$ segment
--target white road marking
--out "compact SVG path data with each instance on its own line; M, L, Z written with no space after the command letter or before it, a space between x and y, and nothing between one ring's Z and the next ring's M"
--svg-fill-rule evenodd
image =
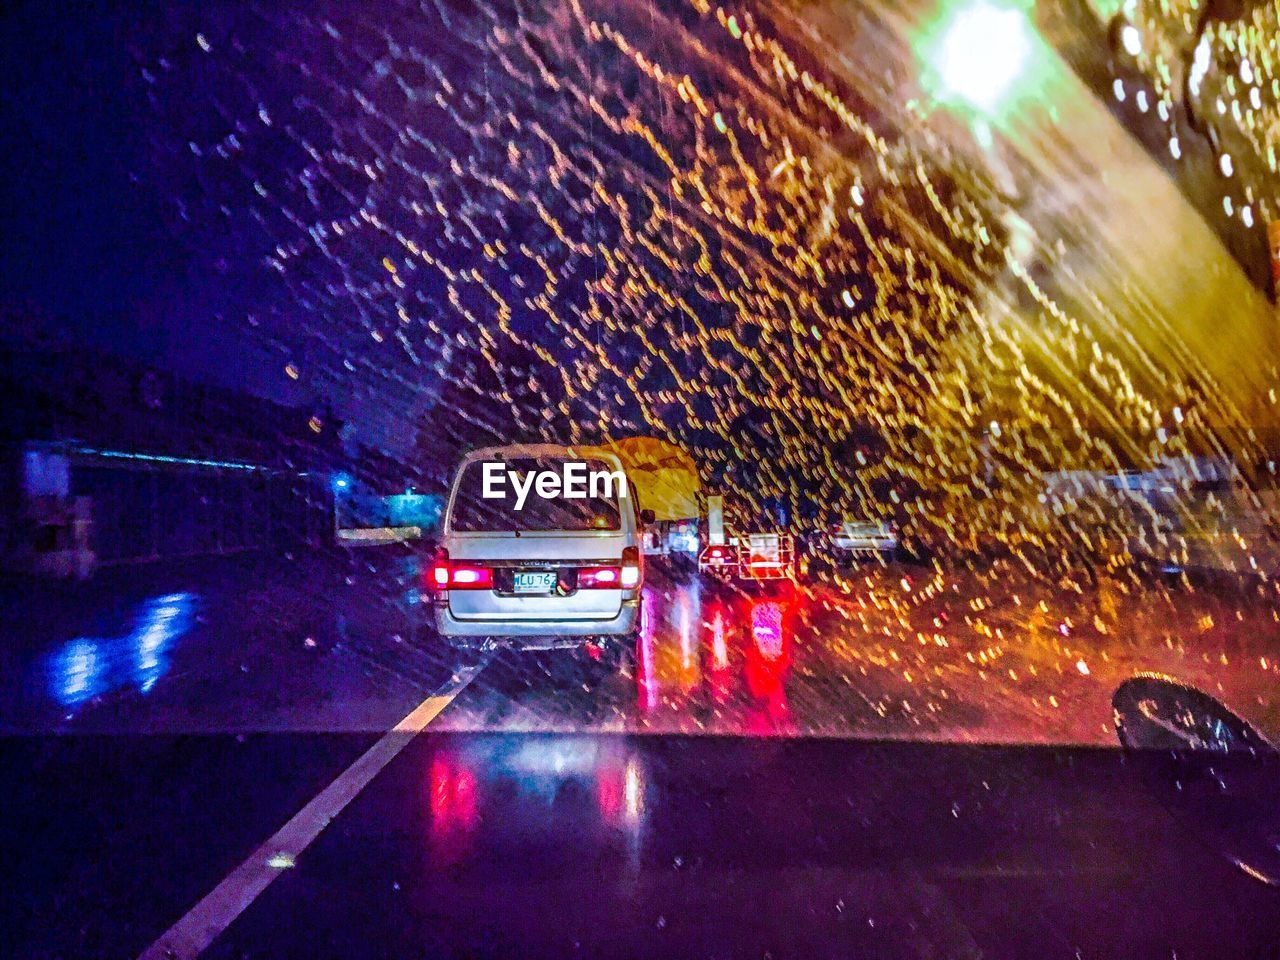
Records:
M294 864L300 854L375 776L462 691L489 662L488 654L458 672L442 687L413 710L304 807L139 956L141 960L192 960L207 948L284 870Z

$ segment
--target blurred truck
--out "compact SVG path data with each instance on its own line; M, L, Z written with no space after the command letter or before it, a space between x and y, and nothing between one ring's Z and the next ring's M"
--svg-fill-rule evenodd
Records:
M654 520L645 528L643 547L646 554L665 557L675 569L691 571L695 568L703 540L700 506L702 489L697 467L692 457L679 446L653 437L633 437L590 448L612 453L618 456L634 486L642 508L654 511Z
M743 581L761 581L794 580L796 576L795 540L792 534L778 531L762 532L752 530L732 531L726 529L724 514L724 497L720 495L706 496L707 514L707 545L698 556L698 568L700 573Z

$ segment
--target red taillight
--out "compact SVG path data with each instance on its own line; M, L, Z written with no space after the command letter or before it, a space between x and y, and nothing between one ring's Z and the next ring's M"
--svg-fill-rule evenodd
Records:
M440 548L435 555L427 572L427 586L434 590L447 590L449 578L449 553L445 550Z
M641 553L636 547L625 547L622 554L622 564L620 574L620 586L624 589L635 589L641 585L643 573Z
M456 563L451 565L448 585L450 589L492 589L493 583L493 573L491 569L486 567L463 563Z
M432 563L429 574L431 587L437 591L450 590L487 590L493 588L493 572L491 568L481 565L464 561L451 562L447 552L442 550L437 555Z
M712 545L705 548L700 557L700 563L714 565L723 565L727 563L729 556L728 550L724 546L718 545Z
M618 566L604 566L602 567L590 567L580 568L577 572L577 589L620 589L621 572Z

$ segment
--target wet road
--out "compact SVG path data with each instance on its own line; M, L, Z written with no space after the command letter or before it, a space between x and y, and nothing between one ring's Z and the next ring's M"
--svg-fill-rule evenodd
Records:
M602 870L612 934L629 930L628 954L790 955L783 930L801 914L816 923L811 955L824 943L884 956L914 944L910 954L1021 956L1030 940L1003 940L997 910L1012 883L1040 898L1026 931L1052 931L1062 957L1100 931L1118 944L1163 943L1207 947L1204 910L1178 927L1109 928L1096 912L1121 893L1167 912L1188 909L1193 892L1161 890L1160 869L1191 883L1227 884L1258 933L1275 902L1221 877L1222 856L1188 852L1188 837L1116 752L1109 696L1135 670L1168 672L1195 683L1274 731L1276 631L1271 597L1251 586L1114 580L1045 584L996 561L983 571L869 563L791 588L743 590L652 566L645 591L645 629L633 657L618 671L575 652L456 654L425 625L411 556L375 553L345 558L284 558L130 574L127 583L104 580L67 603L9 594L1 765L12 788L4 827L23 891L4 908L5 956L136 956L182 919L213 931L213 956L292 956L296 931L307 928L307 955L349 956L367 914L389 933L383 955L548 955L601 950L583 871ZM743 940L721 945L704 937L740 907L785 888ZM893 913L890 889L909 889L929 925ZM981 809L977 833L939 833L941 823ZM495 889L511 896L491 918L466 922ZM1136 867L1131 838L1148 829L1155 839ZM566 926L547 925L546 915L564 902ZM1079 889L1056 906L1066 876ZM903 837L939 836L904 849ZM837 902L861 911L853 925Z
M1165 813L1114 753L828 741L429 734L415 742L280 881L233 923L208 954L217 958L273 957L304 945L317 956L390 956L1023 957L1254 956L1271 947L1279 930L1274 892L1246 878Z
M605 731L871 737L976 742L1114 745L1109 696L1125 678L1141 670L1172 674L1211 692L1266 729L1280 730L1280 704L1275 695L1280 648L1273 585L1198 583L1124 574L1051 583L998 560L979 570L868 562L788 587L742 589L651 564L644 596L644 630L634 655L619 672L610 672L581 653L499 651L434 724L455 731ZM473 656L447 648L432 631L428 608L419 601L414 555L373 551L346 556L225 561L161 571L105 575L88 589L68 586L62 596L8 594L3 625L5 669L0 684L0 733L385 732Z
M1280 932L1275 891L1247 877L1198 825L1181 820L1151 789L1142 763L1113 751L802 739L544 734L427 733L413 739L306 847L295 851L257 843L330 776L363 746L332 735L273 735L242 741L224 735L181 739L120 737L93 746L77 739L23 746L40 756L40 787L20 786L17 802L27 815L8 825L22 883L4 905L5 954L17 957L195 956L200 945L210 957L512 956L905 957L1263 957ZM23 759L6 747L7 773Z

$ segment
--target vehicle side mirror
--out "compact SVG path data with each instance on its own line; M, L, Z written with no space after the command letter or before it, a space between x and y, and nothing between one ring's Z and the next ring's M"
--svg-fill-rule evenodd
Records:
M1191 686L1153 674L1140 674L1123 682L1113 696L1113 708L1118 737L1123 747L1132 750L1168 751L1199 751L1219 754L1242 750L1275 757L1278 751L1247 722L1211 696Z
M656 520L655 512L651 509L642 509L640 512L640 520L643 525L652 525Z

